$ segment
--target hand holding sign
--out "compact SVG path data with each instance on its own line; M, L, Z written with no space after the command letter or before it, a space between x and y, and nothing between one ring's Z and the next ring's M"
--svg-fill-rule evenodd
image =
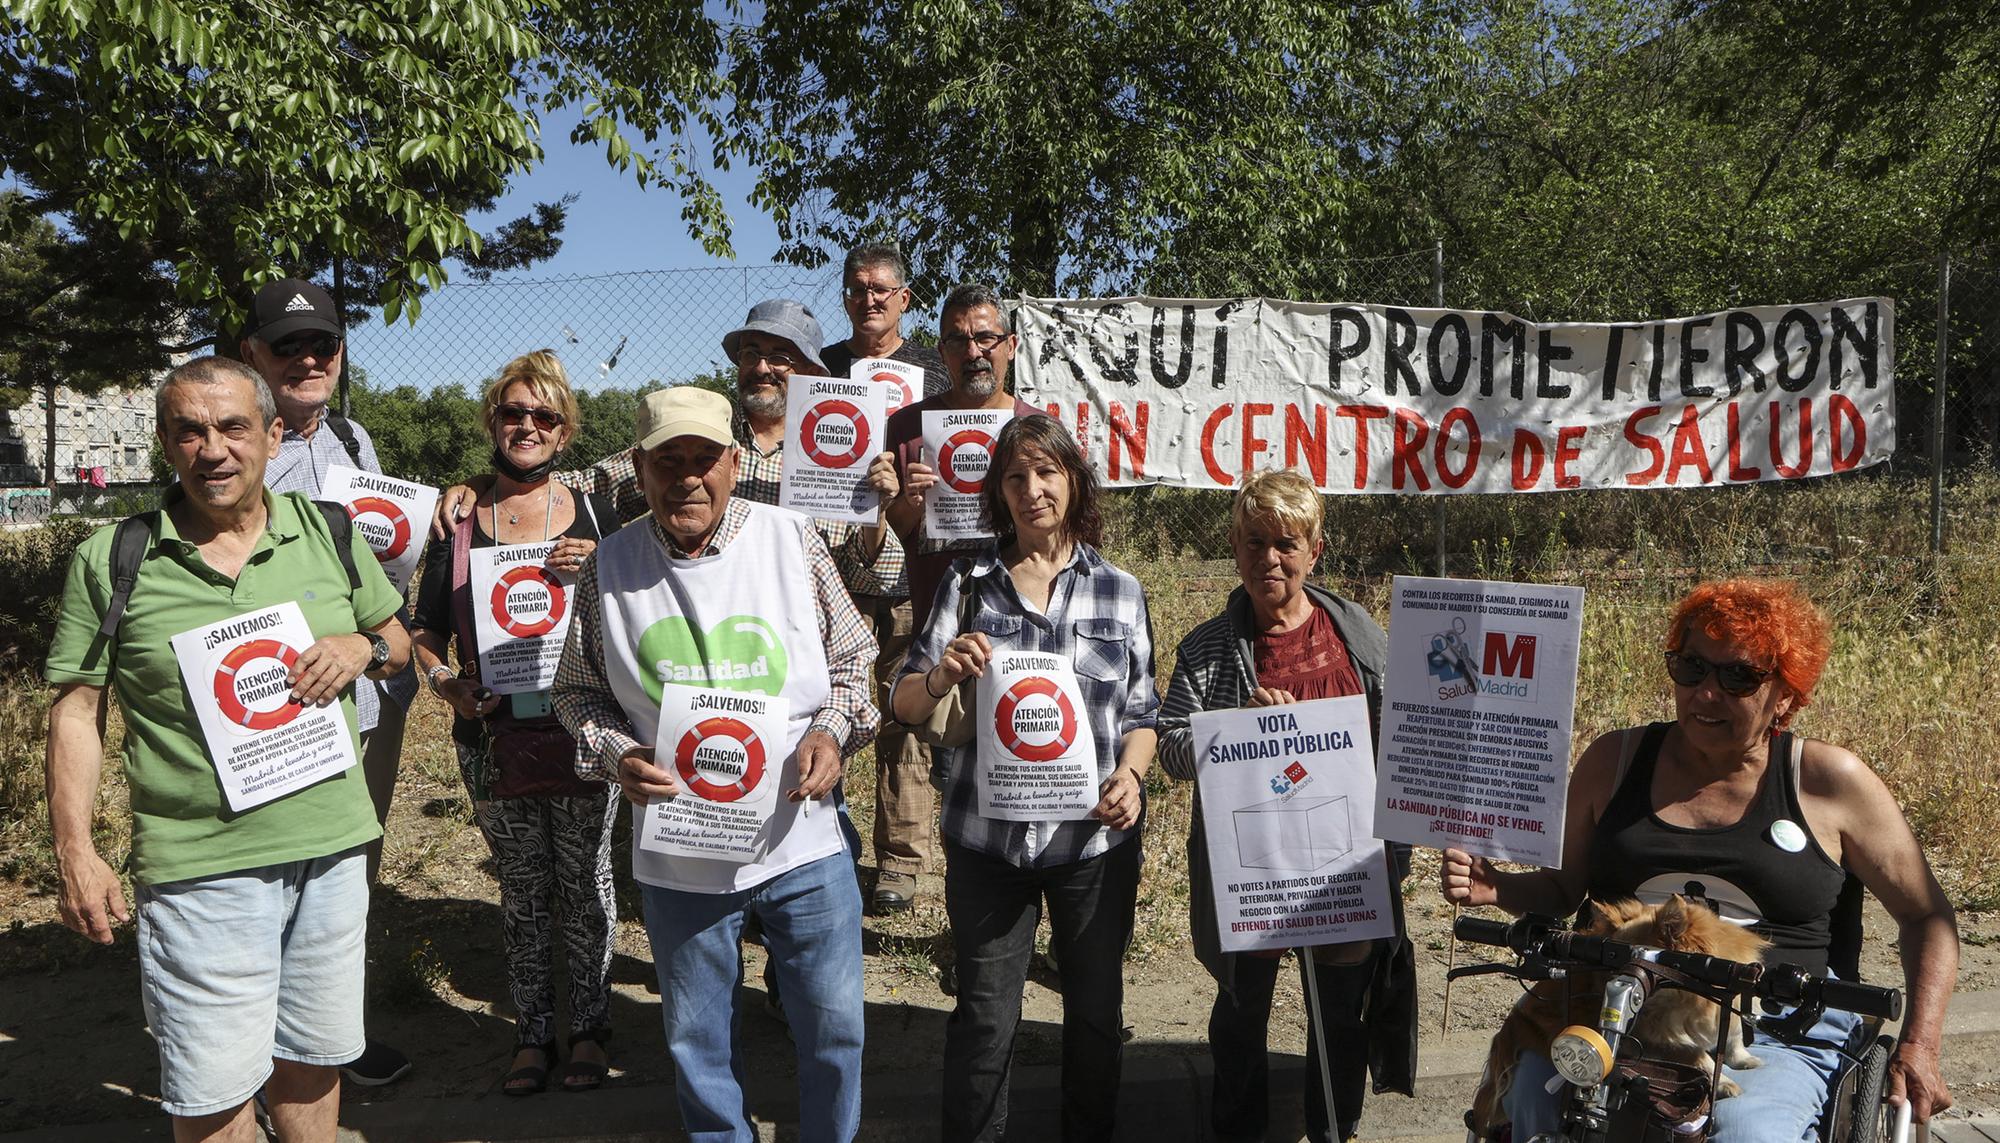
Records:
M298 703L315 706L325 706L337 701L343 691L363 673L370 659L372 643L358 633L325 636L292 658L288 675L292 696Z
M1078 820L1094 816L1103 803L1096 744L1071 664L1058 656L1005 650L992 656L989 671L983 665L977 695L977 813L986 818L1016 821ZM1122 794L1111 809L1122 814Z
M1498 888L1494 869L1485 858L1471 855L1460 849L1448 848L1443 853L1440 875L1440 890L1447 900L1458 906L1478 907L1498 904Z

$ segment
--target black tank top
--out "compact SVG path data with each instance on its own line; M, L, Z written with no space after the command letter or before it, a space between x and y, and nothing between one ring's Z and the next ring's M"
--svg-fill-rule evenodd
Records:
M1847 875L1811 835L1800 807L1790 733L1773 733L1765 777L1739 822L1715 829L1685 828L1659 820L1651 803L1651 788L1660 746L1672 724L1658 722L1646 728L1626 774L1600 819L1590 847L1590 897L1598 901L1629 897L1656 904L1676 892L1700 899L1728 920L1748 924L1773 943L1765 960L1797 964L1816 974L1827 969L1832 914Z

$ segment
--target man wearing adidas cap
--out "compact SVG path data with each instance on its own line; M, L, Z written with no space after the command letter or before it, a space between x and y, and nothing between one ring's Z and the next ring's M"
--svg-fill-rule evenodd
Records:
M240 356L266 381L284 426L282 447L266 469L266 484L274 493L301 492L314 499L321 499L327 470L337 464L377 473L382 471L367 430L330 407L344 366L344 323L329 294L309 281L288 277L262 286L252 302L248 332L240 344ZM414 670L407 668L385 680L361 680L354 689L362 746L362 765L378 822L386 822L395 786L408 707L419 688ZM402 1078L412 1067L404 1053L372 1039L366 1052L344 1069L349 1081L362 1086L381 1086ZM382 841L378 838L367 851L370 884L379 871Z
M876 645L816 527L802 515L735 496L740 461L727 398L684 385L647 395L638 417L633 463L650 513L603 540L579 572L572 623L551 694L557 713L578 742L578 774L617 782L634 808L635 831L648 800L687 796L675 774L655 763L654 742L665 687L691 685L783 696L789 706L778 799L761 851L746 863L666 855L635 847L633 858L662 998L663 1020L685 1130L698 1143L732 1143L753 1138L740 1085L744 1064L734 1032L741 965L738 943L747 918L761 922L784 995L798 1058L801 1139L811 1143L844 1143L858 1132L863 1014L860 894L851 866L860 844L840 807L844 759L872 739L879 724L869 685Z

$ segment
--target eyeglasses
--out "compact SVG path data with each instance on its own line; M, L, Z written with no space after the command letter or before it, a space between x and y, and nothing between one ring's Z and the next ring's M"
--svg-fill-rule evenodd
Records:
M1719 688L1726 694L1737 697L1745 697L1755 692L1771 678L1774 672L1739 661L1716 663L1697 656L1671 651L1664 654L1668 674L1676 684L1689 687L1697 686L1713 672Z
M272 352L279 357L295 358L309 353L316 358L330 358L340 349L341 339L333 334L322 332L311 332L292 335L270 346Z
M782 352L763 352L752 347L746 346L738 352L737 361L742 368L751 368L760 360L766 362L774 370L781 372L789 372L796 368L798 360L789 354Z
M948 335L940 339L939 349L954 353L965 353L969 346L976 346L982 353L991 351L1000 343L1010 337L1007 333L986 330L970 335L956 334Z
M897 292L907 288L903 285L887 286L867 286L856 284L843 287L843 295L845 299L852 302L884 300Z
M496 414L501 423L506 426L516 426L531 418L537 427L545 431L552 431L565 423L565 417L554 410L540 407L530 407L511 403L499 406L496 410Z

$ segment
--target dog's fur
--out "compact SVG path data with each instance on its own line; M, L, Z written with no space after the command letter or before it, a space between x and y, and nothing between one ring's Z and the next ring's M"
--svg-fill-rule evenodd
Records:
M1511 1085L1517 1056L1524 1050L1546 1055L1555 1036L1572 1023L1595 1025L1606 974L1572 974L1565 980L1539 981L1521 997L1495 1035L1467 1125L1483 1137L1507 1121L1502 1100ZM1757 960L1768 943L1748 929L1722 920L1705 906L1676 895L1660 906L1647 906L1628 899L1596 904L1586 932L1650 947L1707 954L1744 962ZM1687 1064L1707 1073L1714 1069L1710 1051L1716 1043L1721 1010L1717 1004L1684 990L1661 987L1650 993L1632 1029L1651 1058ZM1743 1044L1739 1022L1731 1020L1723 1061L1735 1069L1755 1068L1762 1063ZM1738 1095L1741 1089L1725 1075L1715 1093L1716 1099Z

